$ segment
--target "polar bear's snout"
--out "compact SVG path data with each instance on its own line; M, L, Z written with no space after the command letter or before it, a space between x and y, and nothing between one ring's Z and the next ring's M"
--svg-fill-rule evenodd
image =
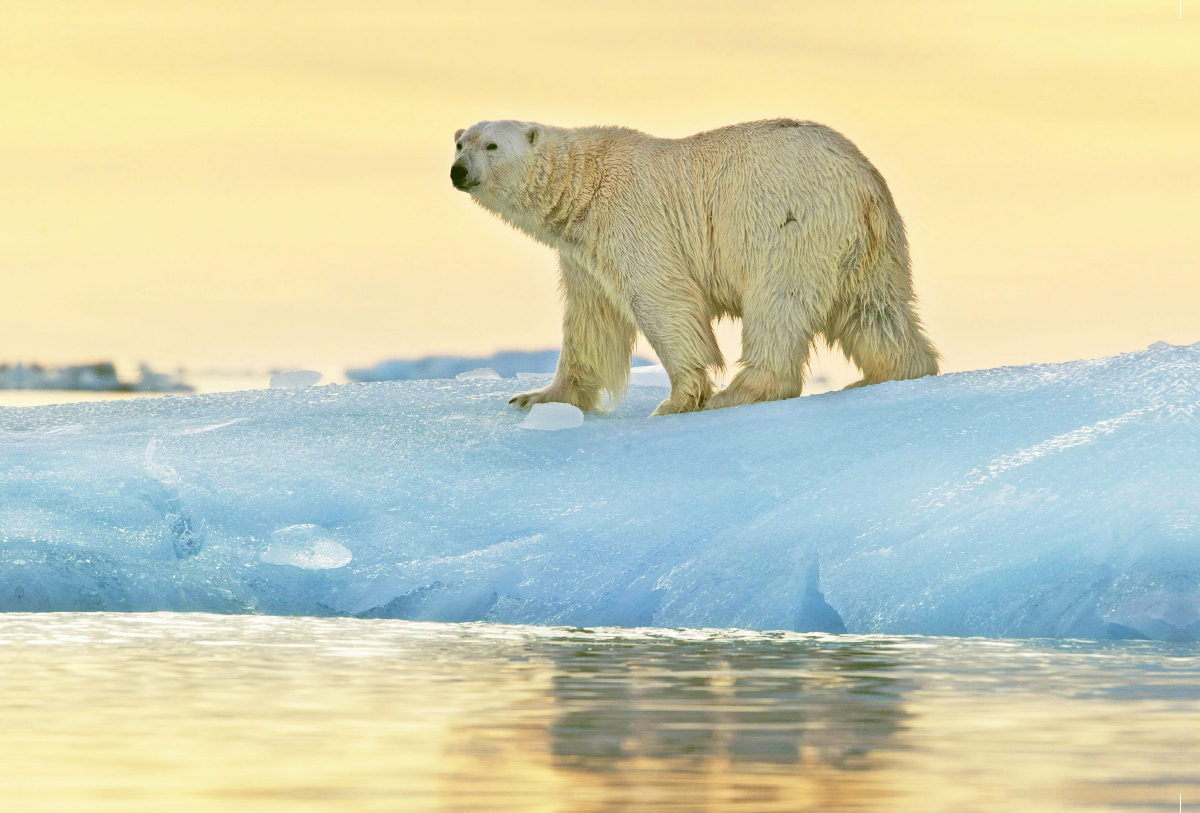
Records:
M450 174L451 181L455 188L461 191L468 191L473 186L477 184L468 183L469 172L467 168L461 164L456 163L451 167Z

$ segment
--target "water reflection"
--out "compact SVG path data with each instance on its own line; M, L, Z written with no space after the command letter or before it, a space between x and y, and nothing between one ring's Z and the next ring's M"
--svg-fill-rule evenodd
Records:
M1145 642L1004 641L747 633L735 631L573 630L479 624L455 625L379 620L96 613L92 614L0 614L0 771L5 809L29 811L391 811L762 812L774 811L1157 810L1200 798L1200 646Z
M731 646L715 642L695 643L670 639L639 643L624 641L563 647L552 657L557 671L552 682L554 700L565 710L552 724L553 752L561 767L598 772L618 771L625 761L661 760L676 770L701 770L708 761L721 761L784 766L816 761L845 770L857 766L872 749L885 746L903 722L902 693L911 681L892 673L897 663L882 647L863 644L829 646L829 640L768 641Z

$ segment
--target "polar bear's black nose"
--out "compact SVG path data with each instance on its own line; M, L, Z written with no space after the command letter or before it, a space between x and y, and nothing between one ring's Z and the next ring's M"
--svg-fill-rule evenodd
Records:
M461 189L468 174L467 170L463 165L456 164L451 167L450 175L453 185L457 188Z

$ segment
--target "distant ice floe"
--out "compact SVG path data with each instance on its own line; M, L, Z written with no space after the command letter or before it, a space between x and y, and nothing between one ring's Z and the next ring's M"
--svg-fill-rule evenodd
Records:
M194 388L184 382L182 370L174 375L156 372L144 363L139 366L140 379L134 382L119 380L115 365L105 361L96 363L61 367L47 367L37 364L28 365L20 364L12 365L0 364L0 390L62 390L73 391L179 393L192 392Z
M617 407L567 431L523 431L528 415L507 405L518 385L511 379L436 380L320 388L319 399L302 389L0 410L0 610L199 610L553 624L778 629L997 636L1200 639L1200 346L1155 345L1142 351L1097 360L973 371L725 410L649 418L664 390L635 383Z
M487 357L431 356L415 359L406 359L383 361L371 368L346 370L347 379L354 382L367 382L453 378L465 373L482 368L492 369L499 377L509 378L522 375L549 375L555 372L560 352L557 348L539 351L503 351ZM635 356L631 362L635 365L643 365L651 362Z

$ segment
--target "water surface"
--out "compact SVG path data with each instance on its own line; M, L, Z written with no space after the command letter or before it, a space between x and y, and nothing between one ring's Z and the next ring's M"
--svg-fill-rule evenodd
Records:
M1200 646L1154 642L1021 641L882 636L830 636L721 630L593 629L193 614L95 614L0 614L0 781L9 809L25 811L196 811L747 811L1176 810L1200 807Z

